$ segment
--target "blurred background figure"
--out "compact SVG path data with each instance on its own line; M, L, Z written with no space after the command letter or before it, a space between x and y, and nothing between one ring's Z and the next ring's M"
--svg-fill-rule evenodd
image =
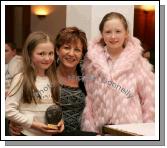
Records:
M152 63L153 69L153 73L155 70L155 52L151 52L154 50L152 49L151 49L145 44L142 45L144 49L142 55L142 56L148 60L151 65Z
M14 76L22 71L22 58L21 56L16 54L16 47L14 43L10 42L6 42L5 45L5 98L7 95L7 93L10 86L12 80Z
M5 44L5 97L6 99L8 92L9 87L10 89L11 82L14 76L22 71L22 57L18 55L16 55L16 47L14 43L6 41ZM5 135L7 136L9 135L8 126L8 121L9 120L5 119Z
M150 55L151 57L150 52L150 51L147 50L143 52L143 57L144 57L149 60L150 60Z

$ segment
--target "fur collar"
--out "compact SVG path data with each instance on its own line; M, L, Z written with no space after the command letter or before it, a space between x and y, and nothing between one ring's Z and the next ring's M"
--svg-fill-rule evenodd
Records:
M115 62L114 66L112 70L112 76L116 77L123 73L124 72L129 70L133 68L134 64L141 56L143 49L140 44L140 42L137 38L133 37L128 37L128 39L126 45L126 46L123 51L119 57ZM91 42L90 43L88 49L87 57L91 60L92 64L96 69L101 71L105 74L110 74L110 69L109 69L106 57L104 53L104 48L100 45L98 44L99 40L99 38L98 38Z

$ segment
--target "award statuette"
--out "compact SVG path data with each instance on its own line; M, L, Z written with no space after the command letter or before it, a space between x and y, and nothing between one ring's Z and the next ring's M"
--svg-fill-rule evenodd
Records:
M45 115L46 119L47 122L49 127L51 128L55 128L58 123L59 123L62 118L62 109L59 105L55 104L56 105L49 106L46 111Z

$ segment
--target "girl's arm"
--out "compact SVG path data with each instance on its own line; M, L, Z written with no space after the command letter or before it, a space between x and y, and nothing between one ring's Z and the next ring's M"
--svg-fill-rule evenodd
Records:
M39 130L49 135L55 134L63 132L64 128L64 122L62 119L57 125L57 129L55 125L54 128L54 129L49 128L49 127L44 124L37 122L33 122L31 127ZM18 136L20 135L22 130L22 126L21 126L18 124L14 122L10 121L9 126L9 131L12 136Z
M155 79L154 74L155 73L151 72L151 65L145 59L141 59L142 61L142 63L139 69L138 75L137 73L139 79L138 80L138 92L141 100L141 104L143 117L143 122L154 122L155 118Z
M34 121L33 120L33 116L31 115L30 114L25 116L24 114L20 113L19 109L18 109L20 104L23 91L23 87L20 81L21 77L21 74L17 74L12 81L11 88L10 86L9 94L6 99L5 105L5 114L8 119L18 124L22 127L25 126L23 127L33 128L41 131L49 135L58 133L63 131L64 129L64 122L61 122L60 127L59 129L53 129L49 128L46 124ZM16 133L18 129L18 134L19 132L18 128L15 129L13 128ZM13 133L15 134L14 131Z
M94 122L95 122L93 117L92 102L92 96L91 92L94 91L94 86L93 82L95 80L93 80L94 78L91 71L92 71L91 62L87 57L85 57L84 62L84 69L85 83L85 87L87 92L86 101L85 99L86 104L82 115L81 126L81 127L83 131L87 131L98 132L95 130L95 126Z
M8 119L17 123L23 126L27 127L31 127L32 122L33 120L33 116L26 116L21 113L20 114L19 107L21 101L23 90L22 79L23 77L21 73L17 75L13 78L10 89L5 102L5 115Z
M38 130L42 132L47 134L48 135L56 134L59 133L63 132L64 128L64 122L62 119L58 124L53 127L50 127L43 123L39 122L32 121L34 122L32 123L31 128L37 129Z

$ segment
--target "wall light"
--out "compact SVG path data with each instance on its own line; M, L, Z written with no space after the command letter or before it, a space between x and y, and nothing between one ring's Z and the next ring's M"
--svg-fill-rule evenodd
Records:
M52 10L50 6L43 5L40 5L36 6L32 6L32 11L37 17L41 19L44 18L51 13Z
M143 5L139 7L145 11L154 11L155 10L155 6L153 5Z

